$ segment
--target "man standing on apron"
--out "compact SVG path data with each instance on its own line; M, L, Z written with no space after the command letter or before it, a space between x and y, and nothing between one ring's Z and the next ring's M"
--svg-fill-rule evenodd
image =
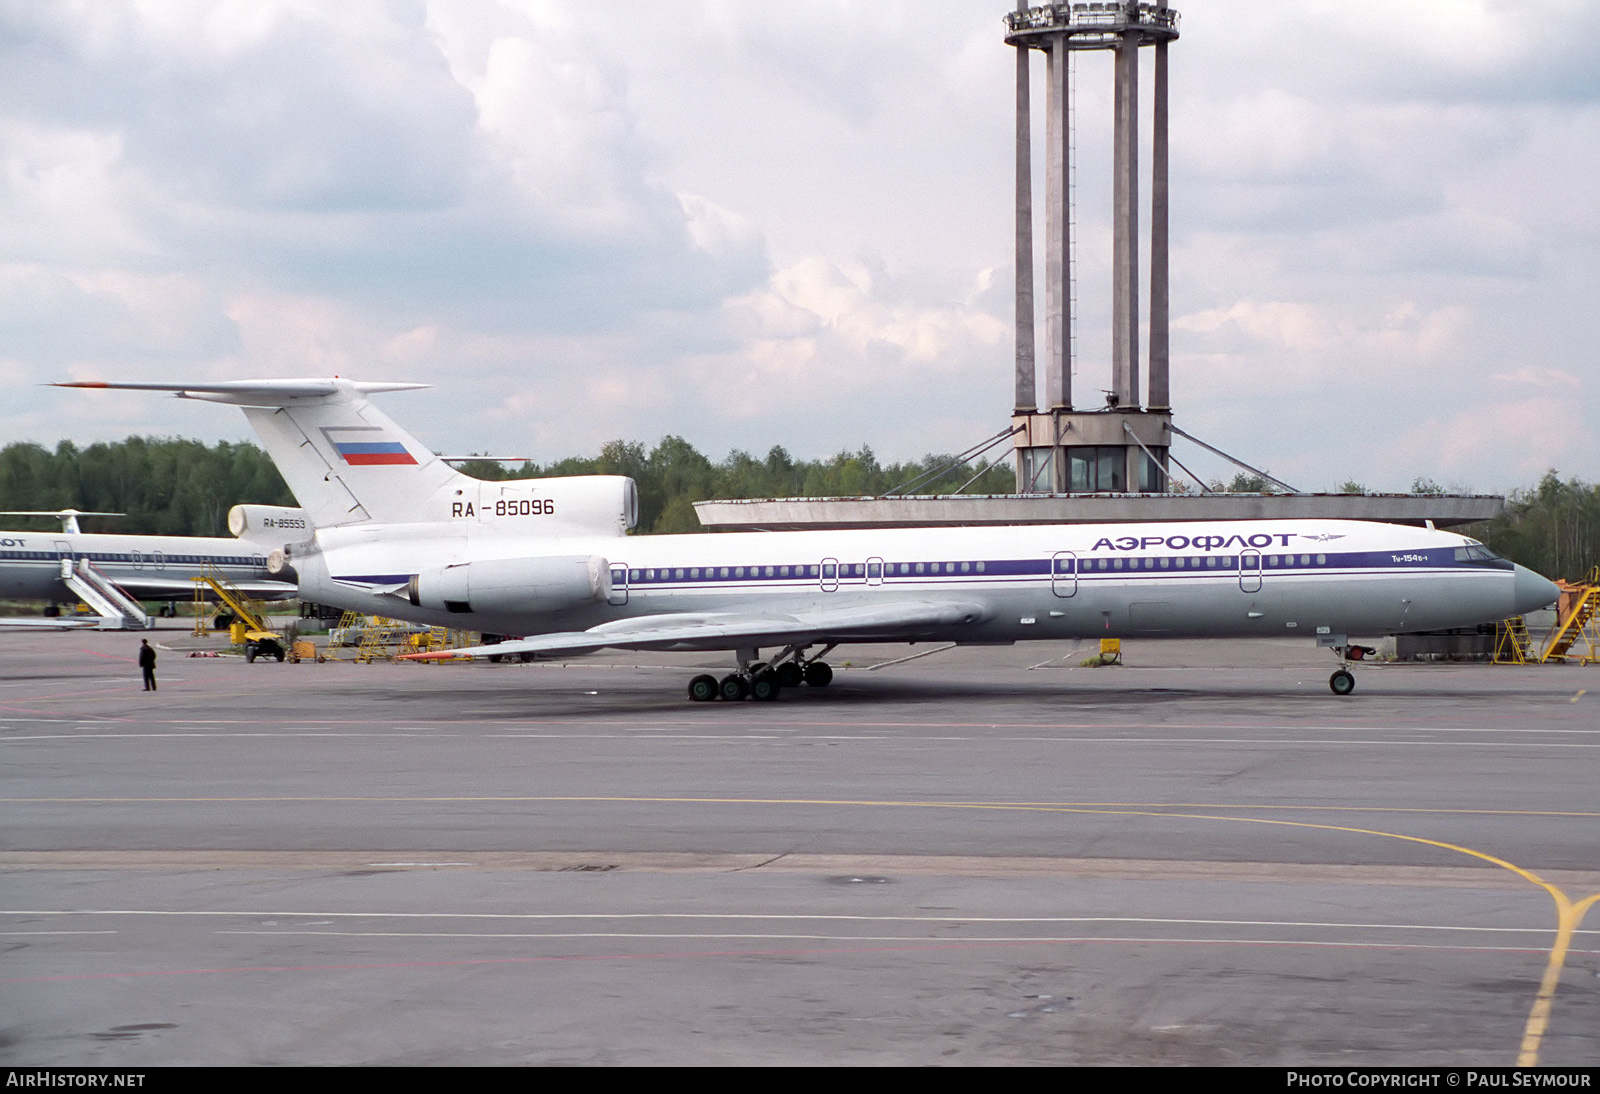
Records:
M155 674L155 668L157 657L155 649L150 646L147 640L141 640L141 647L138 657L138 662L142 672L144 684L144 690L149 691L157 690Z

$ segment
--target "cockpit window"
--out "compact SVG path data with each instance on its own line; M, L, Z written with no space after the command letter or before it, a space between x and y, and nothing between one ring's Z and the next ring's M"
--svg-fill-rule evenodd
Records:
M1508 569L1512 567L1511 563L1497 555L1487 548L1473 541L1469 541L1469 545L1453 549L1455 560L1459 563L1475 564Z

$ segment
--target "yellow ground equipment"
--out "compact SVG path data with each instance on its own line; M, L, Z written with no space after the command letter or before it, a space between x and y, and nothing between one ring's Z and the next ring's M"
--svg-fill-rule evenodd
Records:
M1557 611L1557 621L1538 660L1542 663L1549 661L1565 661L1575 658L1584 665L1600 662L1600 566L1595 566L1579 583L1557 582L1561 590Z
M358 663L392 660L401 653L435 651L462 648L473 644L473 633L440 627L426 627L384 617L366 615L356 612L346 612L329 635L329 655L335 647L356 647L356 652L352 660Z
M1492 662L1498 664L1526 664L1532 655L1531 639L1523 617L1518 616L1496 622L1496 638Z
M247 662L252 662L258 657L271 657L282 663L287 655L283 635L270 629L263 609L225 579L212 566L204 565L199 576L192 579L195 587L195 636L200 637L208 633L212 619L224 609L232 613L233 621L229 627L231 642L243 646ZM217 604L209 602L213 596Z
M435 626L424 632L417 632L410 635L406 643L411 648L406 652L434 652L464 648L473 644L471 632ZM421 662L425 664L444 664L449 662L441 660Z
M366 619L357 653L354 659L357 663L369 663L373 661L392 661L409 641L414 632L411 624L386 617L372 616Z

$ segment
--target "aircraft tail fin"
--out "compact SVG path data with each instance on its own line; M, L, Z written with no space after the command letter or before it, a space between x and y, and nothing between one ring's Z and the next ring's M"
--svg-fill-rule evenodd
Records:
M62 387L167 391L181 397L240 406L294 494L317 528L369 522L405 523L436 519L442 497L479 484L453 469L369 402L368 393L425 388L422 384L360 382L336 378L327 379L241 381L194 385L135 382L82 382L57 384Z

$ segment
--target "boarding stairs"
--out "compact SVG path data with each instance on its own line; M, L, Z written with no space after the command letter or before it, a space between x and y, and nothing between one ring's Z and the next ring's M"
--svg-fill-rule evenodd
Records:
M153 619L145 613L141 605L85 559L62 558L61 563L61 577L67 588L86 603L100 618L96 629L110 630L131 629L152 629L155 624Z
M1600 565L1591 569L1582 583L1557 582L1562 591L1558 602L1557 621L1538 660L1541 664L1550 661L1564 662L1575 658L1580 664L1587 665L1600 661Z

